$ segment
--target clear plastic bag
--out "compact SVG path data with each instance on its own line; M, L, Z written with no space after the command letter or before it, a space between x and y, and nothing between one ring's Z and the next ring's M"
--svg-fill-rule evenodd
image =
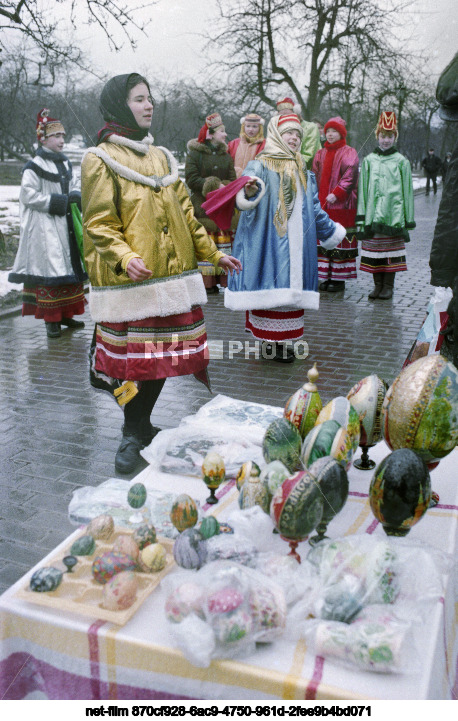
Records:
M165 610L170 632L175 644L179 647L190 662L197 666L208 667L213 658L233 658L252 652L257 642L270 642L282 636L286 621L286 602L282 589L271 579L250 568L226 561L218 561L209 564L196 572L191 581L189 575L176 576L165 605Z

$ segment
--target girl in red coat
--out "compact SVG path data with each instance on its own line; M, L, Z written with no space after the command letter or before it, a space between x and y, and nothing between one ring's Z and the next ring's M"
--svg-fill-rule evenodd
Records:
M319 289L323 291L334 292L345 290L345 280L356 279L356 260L358 249L355 231L359 158L356 150L346 144L346 123L341 117L333 117L324 126L326 141L323 148L316 153L313 162L312 169L316 176L321 206L328 214L330 218L344 226L347 231L346 237L334 250L330 251L318 246L318 275L320 282Z

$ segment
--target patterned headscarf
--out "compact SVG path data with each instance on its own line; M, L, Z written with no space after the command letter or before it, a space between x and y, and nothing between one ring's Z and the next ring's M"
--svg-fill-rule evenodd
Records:
M264 149L256 157L264 166L280 175L280 188L278 205L274 217L274 225L281 238L287 233L287 223L293 210L297 191L296 178L297 172L305 192L307 187L306 164L300 152L294 153L283 140L282 134L288 130L295 129L299 131L302 139L303 135L303 129L297 116L292 116L290 121L285 122L284 116L274 116L269 122L267 130L266 144Z

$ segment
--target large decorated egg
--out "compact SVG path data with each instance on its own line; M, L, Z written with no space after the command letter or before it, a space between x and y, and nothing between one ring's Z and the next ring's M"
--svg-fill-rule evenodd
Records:
M203 617L202 605L205 599L205 593L199 585L191 582L186 582L177 587L168 597L165 606L165 612L168 619L175 623L179 623L191 613L196 613L198 616Z
M173 524L180 533L186 529L191 528L196 525L198 518L197 506L194 500L187 494L180 494L175 500L171 508L170 517Z
M246 480L252 475L256 477L260 477L261 471L259 465L253 461L248 461L243 463L238 472L236 478L236 485L238 490L240 490Z
M342 509L348 499L349 483L347 473L344 467L334 458L327 456L317 460L309 466L308 470L311 475L319 486L323 496L323 514L320 524L328 524Z
M269 513L270 503L272 497L266 486L261 482L260 477L254 476L250 476L243 485L240 491L238 499L239 506L242 510L250 508L256 505L260 506L266 513Z
M153 572L158 572L165 568L167 560L165 548L159 542L154 544L150 544L143 549L140 553L139 564L141 570L152 573Z
M303 443L302 448L301 459L304 467L306 468L319 458L326 456L331 456L340 462L348 471L355 449L354 440L350 435L345 427L342 427L336 420L328 420L314 427L308 434Z
M336 420L341 426L346 428L349 435L352 439L352 445L355 452L358 447L360 439L360 424L359 415L348 399L343 396L340 396L335 398L326 405L319 414L316 424L317 425L328 420Z
M131 606L135 601L138 588L138 583L136 574L130 571L124 571L117 574L113 577L104 585L102 595L102 606L107 609L115 611L125 610Z
M30 589L35 592L50 592L55 590L61 583L63 575L62 571L54 567L44 567L35 571L30 580Z
M92 566L92 573L94 578L98 583L103 584L107 583L113 576L123 571L134 571L136 566L136 561L126 554L112 551L107 551L94 559Z
M360 445L368 447L374 445L380 441L383 436L382 423L382 408L387 386L384 381L374 374L366 377L361 380L353 386L347 395L348 399L359 415L360 425Z
M139 548L132 536L127 534L120 534L116 539L113 544L112 550L118 553L124 553L132 558L137 562L139 557Z
M94 539L109 540L114 530L114 520L112 516L108 514L101 514L93 519L87 526L87 533L91 535Z
M243 603L244 599L243 595L237 588L229 586L210 593L207 598L207 608L210 614L215 614L228 613L232 612L236 609Z
M284 413L284 417L297 427L303 440L310 429L315 425L318 416L322 408L322 402L316 384L319 375L315 364L313 368L308 371L307 375L309 380L290 397L285 406Z
M279 532L284 538L299 541L304 540L314 529L321 520L323 512L323 501L322 494L314 477L307 471L300 471L285 480L277 490L272 500L270 513L272 520Z
M252 587L250 595L250 609L253 625L253 630L256 635L256 641L268 642L272 641L282 633L286 624L287 610L286 602L284 593L282 589L278 587L266 585L262 586L256 585Z
M262 470L260 477L261 482L266 486L271 496L273 496L276 490L281 484L290 474L290 473L284 464L280 461L276 460L269 463Z
M223 644L233 644L239 642L252 632L252 620L250 615L244 610L240 608L230 614L225 614L215 615L211 620L211 624L218 641Z
M297 428L285 418L280 418L273 421L267 428L263 441L263 454L267 464L275 460L280 460L288 469L291 474L302 466L300 457L302 438Z
M74 556L88 556L93 554L95 550L96 545L93 537L89 534L85 534L79 538L74 541L72 545L70 550L70 554Z
M133 533L132 537L135 542L140 550L141 550L147 546L156 542L156 531L153 525L147 524L142 524L135 529Z
M220 454L213 452L209 452L205 457L202 466L202 479L209 489L215 489L219 487L219 485L225 481L225 466L224 461Z
M408 448L417 451L427 464L436 462L448 454L458 443L458 370L441 355L436 354L421 358L402 370L387 392L383 406L383 427L385 440L391 449Z
M131 486L128 492L127 499L129 504L132 508L139 509L145 504L147 496L147 492L146 488L143 483L136 483Z
M429 506L431 498L431 486L429 472L425 463L417 453L409 449L398 449L385 458L377 467L371 482L369 493L370 506L376 518L380 521L387 535L404 536L410 531L411 527L419 521L426 512Z
M205 564L207 556L207 549L206 542L201 535L196 529L192 528L184 531L176 538L173 548L173 555L176 562L180 567L188 569L198 569Z
M220 531L220 524L214 516L210 515L211 516L204 517L199 528L200 533L204 539L207 539L214 536L219 535Z

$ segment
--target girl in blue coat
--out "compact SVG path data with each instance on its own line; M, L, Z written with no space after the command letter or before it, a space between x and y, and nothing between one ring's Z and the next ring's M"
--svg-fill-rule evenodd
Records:
M268 126L265 149L245 168L243 175L252 178L237 194L236 203L241 213L233 248L234 255L241 260L243 269L239 274L230 276L225 294L225 305L232 310L246 310L246 329L256 338L273 345L274 352L268 356L281 362L293 362L295 353L286 344L303 337L304 309L319 309L317 246L317 238L325 249L334 249L345 236L345 228L330 219L326 212L321 209L314 174L308 171L300 153L303 130L298 117L293 114L273 117Z

